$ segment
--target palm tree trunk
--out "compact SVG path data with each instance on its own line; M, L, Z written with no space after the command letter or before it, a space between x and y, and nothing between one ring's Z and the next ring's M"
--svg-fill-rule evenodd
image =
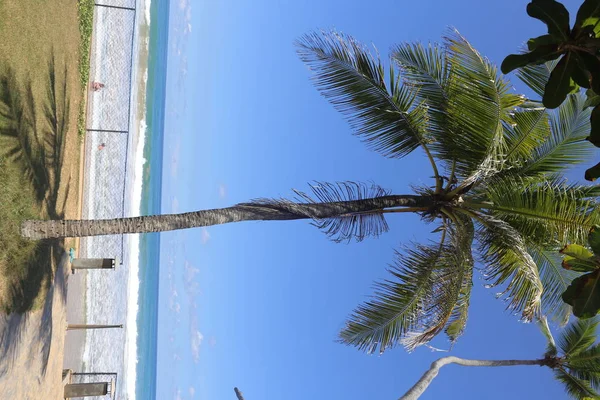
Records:
M464 366L483 367L519 366L522 365L537 365L542 366L547 365L547 361L543 359L533 360L476 360L464 359L452 356L448 356L439 359L432 363L430 368L416 383L416 384L403 395L399 400L414 400L419 398L429 386L434 378L438 375L440 368L448 364L456 364Z
M336 202L312 203L295 203L284 200L260 200L249 203L242 203L228 208L205 210L180 214L173 214L99 220L25 220L21 226L21 233L24 238L37 239L93 236L115 234L156 232L197 227L202 227L241 221L276 220L319 219L335 218L358 213L377 212L387 208L404 207L430 207L434 201L432 197L411 195L389 195L373 198Z
M241 391L236 387L235 386L234 391L238 400L245 400Z

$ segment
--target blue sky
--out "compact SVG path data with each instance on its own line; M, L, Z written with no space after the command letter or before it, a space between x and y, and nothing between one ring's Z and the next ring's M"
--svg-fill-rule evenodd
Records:
M310 83L309 72L296 56L293 41L310 30L333 28L375 45L384 58L392 45L405 41L439 42L449 26L454 26L484 55L498 63L530 37L545 33L543 25L525 15L526 0L496 2L467 0L380 1L375 3L355 0L299 1L254 0L218 1L172 0L163 189L163 213L222 207L255 198L289 196L292 189L308 190L310 181L372 181L397 193L410 193L410 184L431 183L429 166L418 151L401 160L389 160L368 149L353 135L347 123ZM422 224L417 216L401 215L389 217L390 232L376 240L335 245L307 222L246 223L162 234L161 251L157 399L234 399L233 386L241 388L247 400L285 399L395 399L404 393L440 354L423 347L409 355L400 347L381 356L365 354L334 342L346 316L372 293L373 282L387 277L386 266L392 261L393 249L412 240L425 241L434 227ZM473 358L539 358L544 352L545 341L535 326L519 323L477 275L467 331L452 351L454 355ZM472 369L450 366L443 370L422 399L484 399L566 398L550 371L540 368ZM565 3L573 14L580 1L570 0ZM449 348L444 337L432 343L439 348ZM513 78L517 90L524 85Z

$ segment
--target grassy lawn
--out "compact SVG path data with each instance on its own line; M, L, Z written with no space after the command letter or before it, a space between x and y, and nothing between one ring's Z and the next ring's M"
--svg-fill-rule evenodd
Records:
M89 51L94 1L52 0L0 0L0 32L0 97L0 309L6 312L14 311L23 312L34 309L40 305L50 284L62 249L71 243L55 242L30 242L22 240L19 233L20 222L27 218L72 218L77 216L80 148L79 130L84 129L85 107L84 98L89 70Z

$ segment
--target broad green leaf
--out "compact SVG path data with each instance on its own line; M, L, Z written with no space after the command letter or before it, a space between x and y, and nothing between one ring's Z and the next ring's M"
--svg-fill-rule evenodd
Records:
M577 14L576 21L574 27L577 28L582 28L588 26L598 27L600 19L600 1L596 0L585 0L579 9Z
M576 65L577 61L572 53L567 53L554 68L546 85L543 100L544 106L552 109L557 107L565 100L567 96L573 89L573 85L571 77L572 72Z
M568 40L570 32L569 19L569 14L566 8L560 3L554 0L532 0L532 2L527 5L527 12L529 16L540 20L546 24L548 28L548 33L554 35L559 39L564 41Z
M596 255L600 256L600 226L595 225L597 226L592 227L590 230L588 237L588 242L590 246Z
M586 139L588 140L597 147L600 147L600 104L594 107L591 113L590 121L591 127L590 136Z
M560 253L566 256L570 256L577 259L582 260L588 260L594 256L594 253L581 245L575 244L568 244L564 248L560 250Z
M591 107L595 107L599 105L600 105L600 95L595 93L592 89L587 89L586 94L587 98L583 106L584 108Z
M553 60L559 57L561 53L558 49L558 44L550 44L548 45L541 45L531 52L522 54L511 54L505 58L501 65L501 69L502 73L506 74L517 68L523 67L527 65L534 65L541 64L545 62Z
M600 177L600 163L599 163L594 166L586 170L585 175L585 179L589 181L594 181L598 178Z
M572 71L571 76L575 83L581 87L588 89L591 87L591 74L585 62L585 59L583 52L578 52L573 55L574 58L577 58L577 62Z
M571 76L570 85L570 92L567 94L575 94L579 92L580 92L580 86L574 81L572 77Z
M552 35L548 34L537 37L529 39L527 43L527 46L529 51L533 51L539 47L542 46L554 45L558 45L559 44L559 40L555 37Z
M564 256L562 263L562 267L568 270L579 272L591 272L599 268L600 266L594 261L593 257L587 260L582 260L578 258L570 256Z
M589 273L575 279L563 294L562 297L564 301L572 306L574 315L582 319L594 317L600 309L600 270L596 270L596 271Z
M591 87L596 93L600 93L600 58L591 54L584 52L578 52L578 54L583 63L584 67L588 70L591 75ZM584 86L578 82L579 86Z

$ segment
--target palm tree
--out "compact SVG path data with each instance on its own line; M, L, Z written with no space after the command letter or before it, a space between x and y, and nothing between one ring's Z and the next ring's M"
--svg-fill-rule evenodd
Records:
M244 400L244 398L242 392L236 387L235 386L234 391L238 400Z
M589 111L583 110L583 97L577 93L551 114L540 103L511 92L509 82L457 32L451 32L441 45L402 44L393 50L389 67L353 38L333 32L307 34L297 42L299 55L314 73L316 86L348 119L355 132L368 146L387 157L400 158L420 148L431 163L434 182L433 187L415 187L412 194L394 195L378 186L349 182L333 184L319 183L312 186L313 196L298 191L296 200L260 199L222 209L204 210L182 214L86 221L24 221L21 234L34 239L54 237L153 232L243 221L310 219L334 241L359 240L387 231L386 214L411 212L420 214L426 222L436 222L437 242L416 245L397 253L397 265L391 269L393 279L380 284L375 298L356 310L340 335L341 341L372 353L403 343L409 348L425 343L444 330L453 342L462 334L467 320L476 251L491 286L502 285L509 306L528 321L543 312L564 321L569 311L559 298L572 278L572 273L561 268L552 251L568 241L581 242L592 225L600 222L600 214L593 200L600 192L598 188L566 183L559 173L569 166L585 160L592 150L582 142L589 129ZM536 92L549 74L547 65L524 69L520 77Z
M543 358L531 360L472 360L449 356L436 360L419 380L400 400L411 400L418 399L428 387L444 365L452 364L475 367L493 367L535 365L548 367L553 370L555 378L563 383L568 394L575 399L600 399L600 394L596 393L600 388L600 344L595 344L598 321L590 320L577 320L564 330L558 342L558 350L545 318L541 318L540 324L547 339L547 349ZM557 353L559 348L562 354Z

